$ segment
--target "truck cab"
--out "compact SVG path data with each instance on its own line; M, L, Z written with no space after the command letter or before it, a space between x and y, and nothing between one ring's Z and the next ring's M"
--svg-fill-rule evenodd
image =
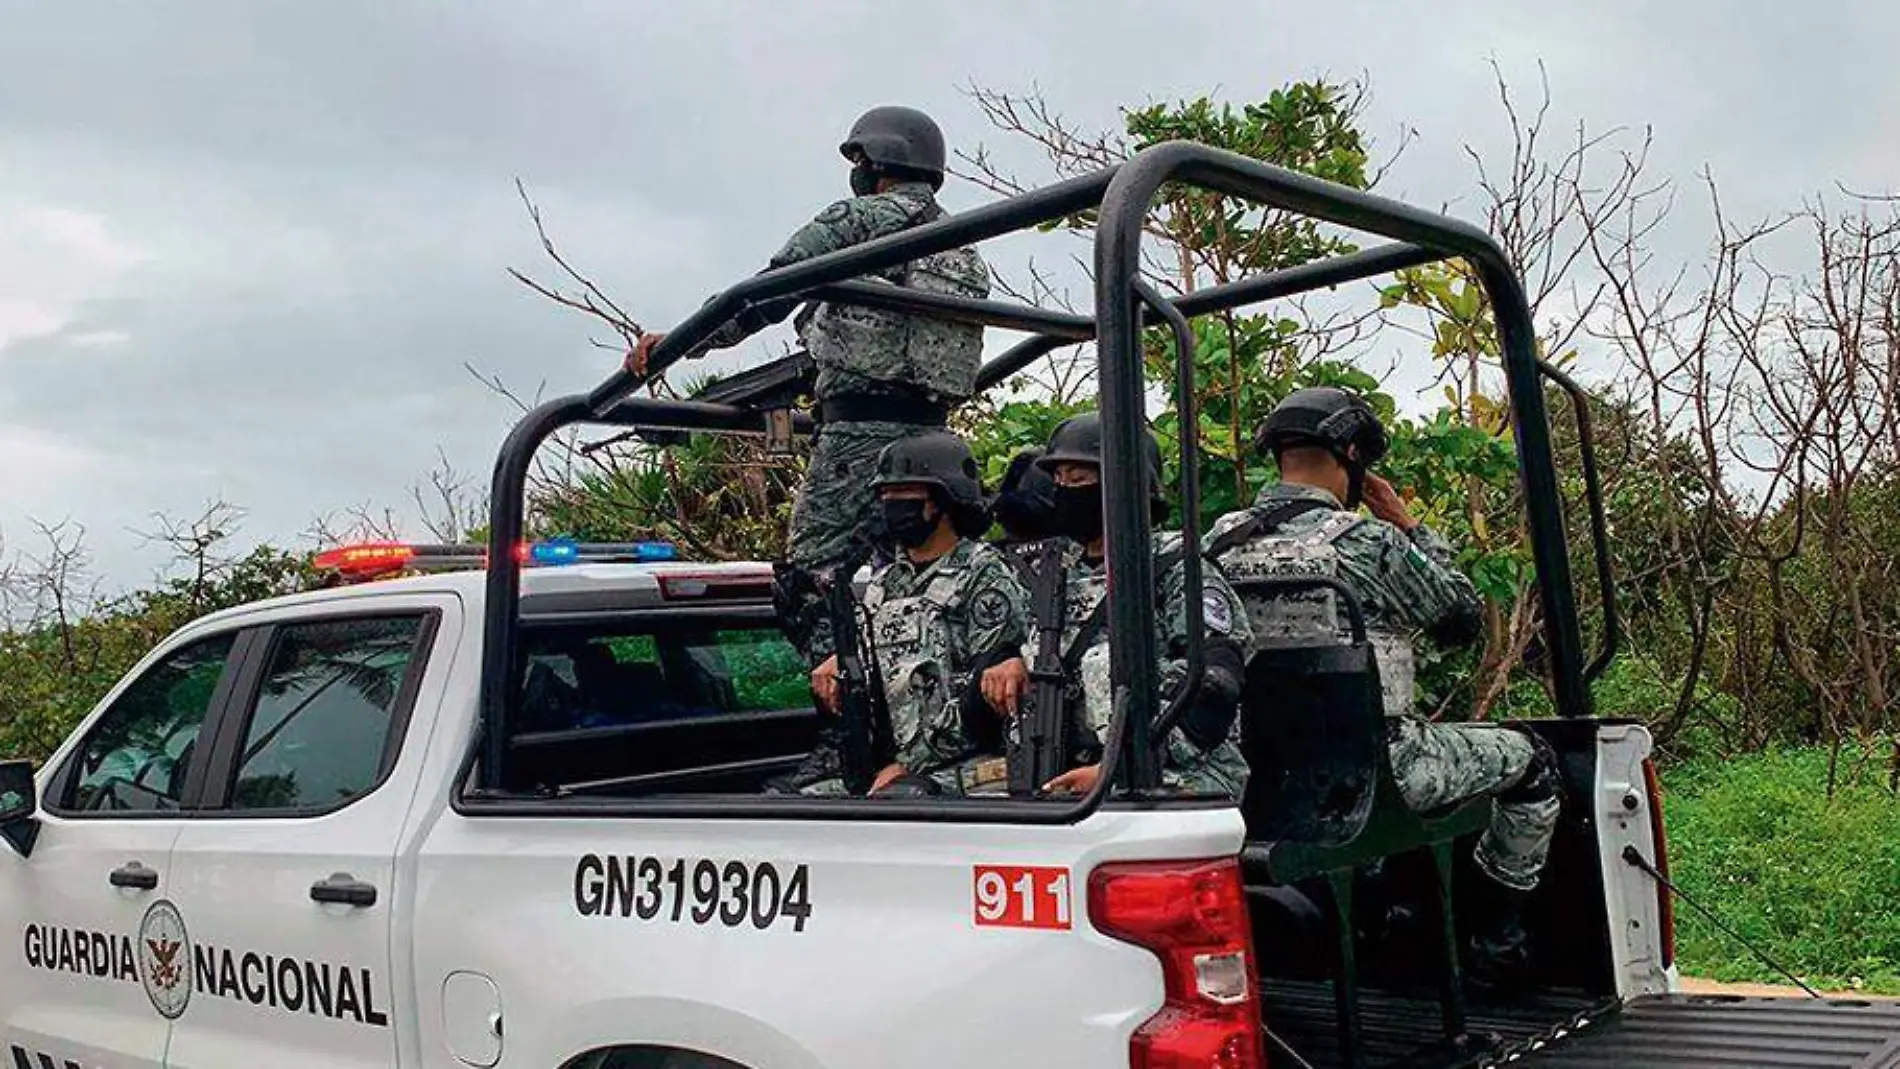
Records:
M1094 338L1101 361L1111 669L1118 708L1100 782L1083 797L809 798L770 789L810 751L823 722L774 610L770 564L682 562L668 546L528 541L523 489L537 447L561 427L594 422L658 435L810 433L776 381L772 401L635 398L629 374L529 411L501 446L486 546L341 546L318 560L348 583L207 616L165 640L118 684L41 769L0 764L0 923L21 939L0 964L0 1042L16 1067L388 1066L571 1069L847 1069L1037 1065L1157 1069L1404 1065L1885 1066L1900 1058L1900 1010L1849 1002L1701 1000L1674 994L1665 837L1646 731L1591 716L1588 685L1616 648L1614 596L1592 463L1583 474L1604 617L1587 663L1543 388L1582 395L1537 358L1521 292L1495 242L1463 224L1196 145L1170 142L1105 171L751 278L713 299L654 350L656 372L751 303L812 294L1031 332L983 372L988 386L1062 344ZM1155 740L1166 726L1155 672L1150 518L1140 471L1143 328L1186 333L1187 318L1450 256L1478 263L1501 327L1557 718L1531 725L1559 754L1567 804L1530 925L1536 959L1521 990L1477 991L1460 974L1454 946L1475 905L1462 870L1484 803L1423 815L1396 806L1362 635L1292 664L1254 659L1241 715L1258 786L1240 800L1160 790ZM1387 235L1393 244L1169 301L1138 278L1140 219L1162 181L1185 181ZM916 257L1098 208L1097 303L1093 318L850 281ZM1198 442L1182 441L1185 541L1199 544L1194 493ZM1190 662L1201 606L1189 597Z

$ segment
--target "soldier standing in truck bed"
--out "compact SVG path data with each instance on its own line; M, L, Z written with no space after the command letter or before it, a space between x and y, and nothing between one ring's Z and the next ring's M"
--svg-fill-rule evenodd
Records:
M833 652L817 588L840 563L856 557L873 530L877 457L892 442L945 426L949 411L972 396L981 356L984 328L874 309L822 303L805 308L794 323L816 366L818 437L791 516L785 565L780 572L780 610L789 634L813 666ZM768 263L768 271L892 234L945 216L935 196L945 177L946 145L938 125L922 112L902 107L877 107L860 117L839 150L850 162L853 197L833 203L793 235ZM973 298L987 297L991 283L987 265L972 246L920 258L881 274L882 281L909 288ZM702 348L727 348L791 314L795 299L757 305L725 324ZM629 371L643 376L649 354L663 335L649 332L626 358Z

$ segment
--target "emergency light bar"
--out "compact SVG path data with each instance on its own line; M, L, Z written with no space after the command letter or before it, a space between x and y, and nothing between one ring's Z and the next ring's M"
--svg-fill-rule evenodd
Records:
M477 544L419 544L392 542L369 542L338 547L315 554L312 564L318 570L336 572L349 581L361 581L407 571L445 571L487 567L487 547ZM549 567L585 563L644 563L676 560L677 552L673 544L661 542L587 543L558 538L517 544L515 558L524 565Z

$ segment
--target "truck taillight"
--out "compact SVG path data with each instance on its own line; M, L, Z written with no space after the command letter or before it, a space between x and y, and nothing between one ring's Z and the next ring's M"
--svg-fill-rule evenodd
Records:
M1265 1069L1250 923L1238 864L1234 859L1116 863L1099 866L1089 880L1090 921L1104 934L1149 949L1161 960L1166 999L1161 1010L1135 1030L1130 1047L1130 1069Z
M1669 876L1668 851L1660 780L1653 760L1646 758L1643 762L1643 768L1652 832L1655 869L1666 880ZM1675 954L1675 926L1673 898L1667 886L1659 881L1656 885L1661 933L1662 967L1666 969L1672 965Z

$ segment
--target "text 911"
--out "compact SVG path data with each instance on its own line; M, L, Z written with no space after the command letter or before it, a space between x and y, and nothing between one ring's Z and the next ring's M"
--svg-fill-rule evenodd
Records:
M1071 928L1071 895L1069 870L1057 867L980 866L974 868L974 919L978 926L1065 930Z

